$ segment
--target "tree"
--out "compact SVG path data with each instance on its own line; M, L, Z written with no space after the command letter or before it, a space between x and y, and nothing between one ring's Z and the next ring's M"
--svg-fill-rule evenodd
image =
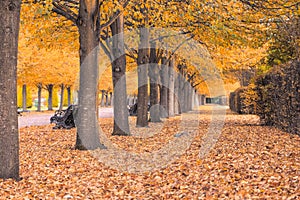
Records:
M79 31L80 51L80 85L79 92L78 111L76 119L77 131L77 135L75 148L83 150L88 149L104 148L99 139L99 129L97 113L97 107L99 71L99 49L100 23L99 0L94 1L90 0L80 0L80 3L78 17L76 22Z
M174 103L175 99L174 99L175 81L175 67L174 58L171 58L169 62L169 67L168 72L169 70L168 76L169 74L168 81L169 79L168 86L168 117L173 117L175 115L174 108Z
M154 41L150 43L150 51L149 70L148 70L150 82L150 108L151 106L150 113L150 121L153 122L161 122L160 116L159 97L159 88L158 79L159 75L158 58L156 52L156 41Z
M79 3L77 1L73 1L53 0L53 11L65 17L76 25L79 33L80 53L80 74L78 110L76 119L77 131L76 143L75 148L78 149L85 149L106 148L99 142L99 127L97 113L97 109L99 69L99 46L101 30L111 25L117 18L122 13L118 10L112 14L108 21L103 24L100 20L100 0L80 0ZM126 2L122 5L126 6Z
M113 135L130 135L129 125L128 118L127 101L126 82L126 78L125 74L126 70L126 59L124 43L124 18L122 13L114 22L111 26L112 36L112 67L113 89L114 95L113 103L114 107L114 122Z
M166 50L163 57L162 57L160 75L161 80L160 89L160 104L161 106L160 115L162 118L166 118L168 115L168 77L168 71L169 71L167 55Z
M54 85L53 84L49 84L45 86L47 87L46 88L48 92L48 110L53 110L53 89Z
M37 84L38 92L37 107L37 111L40 112L41 112L41 105L42 101L41 103L42 97L42 90L43 86L42 83L39 83Z
M21 1L16 1L4 0L0 2L0 11L1 15L0 22L0 38L1 42L0 49L0 78L1 82L0 99L0 126L1 130L0 135L0 178L10 178L19 179L19 146L18 129L17 106L17 66L18 44L18 39L20 15L20 9Z

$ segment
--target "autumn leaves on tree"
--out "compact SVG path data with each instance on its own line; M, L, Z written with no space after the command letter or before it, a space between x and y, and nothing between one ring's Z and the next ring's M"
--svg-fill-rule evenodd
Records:
M126 82L125 73L133 68L137 69L138 79L138 95L137 126L146 127L149 121L159 122L161 117L171 116L192 109L194 92L209 93L206 83L211 75L220 73L226 82L235 82L237 76L242 83L249 70L255 69L265 55L271 51L267 42L271 37L280 21L285 23L289 19L297 19L299 12L296 1L287 2L279 0L268 2L261 2L244 0L236 1L147 1L91 1L85 0L75 1L54 0L50 1L34 2L29 1L25 3L22 9L33 14L33 18L41 20L39 29L36 24L30 21L30 16L23 16L23 22L29 30L21 29L22 38L21 42L19 80L21 84L29 84L46 86L68 84L74 85L74 75L78 73L77 63L80 59L80 80L78 118L78 135L77 148L83 148L92 149L101 146L98 140L97 110L99 62L103 61L103 57L99 57L99 45L111 61L112 81L114 96L114 114L115 118L113 135L130 135L128 123ZM188 41L192 40L206 47L217 66L218 71L209 73L205 65L202 72L197 71L191 60L196 58L198 63L203 63L196 52ZM179 44L175 41L176 36L171 34L155 33L157 27L167 29L171 28L177 34L186 36L186 40ZM128 48L124 32L134 32L138 29L138 40L131 42L137 44L136 48ZM26 52L31 51L26 40L38 43L28 57ZM45 66L39 67L39 62L31 62L37 58L42 59ZM178 53L178 49L183 49L189 53ZM148 103L150 103L150 119L148 115ZM62 60L60 55L66 55ZM94 136L89 137L86 132ZM79 57L77 52L79 47Z

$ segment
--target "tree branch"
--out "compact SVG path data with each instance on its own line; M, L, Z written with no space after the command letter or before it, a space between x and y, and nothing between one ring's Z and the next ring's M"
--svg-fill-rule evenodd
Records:
M105 28L109 26L122 14L124 9L126 8L130 1L128 0L126 0L124 4L122 5L123 9L122 11L119 10L115 12L108 22L105 23L100 26L100 32L105 29Z
M52 11L62 16L71 21L76 25L76 21L78 16L77 15L76 13L75 13L69 8L65 5L60 4L58 1L59 0L54 0L52 3L54 7L53 6Z
M168 63L170 60L174 55L179 48L187 42L195 37L195 35L192 35L191 37L182 42L172 51L167 60Z

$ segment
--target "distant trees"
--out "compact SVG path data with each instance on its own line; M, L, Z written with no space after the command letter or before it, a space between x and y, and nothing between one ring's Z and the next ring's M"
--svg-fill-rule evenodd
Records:
M0 3L0 11L1 15L0 22L0 42L1 40L0 49L0 78L1 82L0 99L0 130L1 128L0 137L0 178L5 178L3 179L12 178L18 180L19 178L19 142L18 131L17 108L17 68L18 46L19 25L20 17L20 9L21 1L17 0L13 1L7 0L2 0Z
M28 96L27 105L31 104L33 99L28 97L37 96L38 92L27 95L25 94L31 90L37 91L39 84L42 92L47 91L49 95L45 96L49 101L44 103L48 105L48 109L51 110L58 106L57 91L61 84L73 86L75 83L78 72L79 55L76 48L77 46L76 35L74 32L74 27L70 27L66 28L69 24L61 18L57 18L54 14L49 12L48 5L43 7L39 2L27 1L22 4L21 15L20 37L19 44L18 81L18 86L21 87L27 86L27 90L23 90L23 97ZM23 106L21 102L20 108L21 106L25 112L25 99L23 99ZM71 32L62 33L65 28L71 31ZM41 109L41 106L42 105L37 105ZM38 100L38 104L42 100Z

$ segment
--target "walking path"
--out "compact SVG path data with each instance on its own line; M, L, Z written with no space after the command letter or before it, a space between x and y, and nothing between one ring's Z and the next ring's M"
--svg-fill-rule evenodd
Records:
M50 117L54 115L54 111L46 111L42 112L28 112L21 114L23 115L18 117L19 128L25 127L28 126L37 126L46 125L50 124ZM108 118L113 116L113 112L112 108L100 108L99 111L99 117L102 118Z

